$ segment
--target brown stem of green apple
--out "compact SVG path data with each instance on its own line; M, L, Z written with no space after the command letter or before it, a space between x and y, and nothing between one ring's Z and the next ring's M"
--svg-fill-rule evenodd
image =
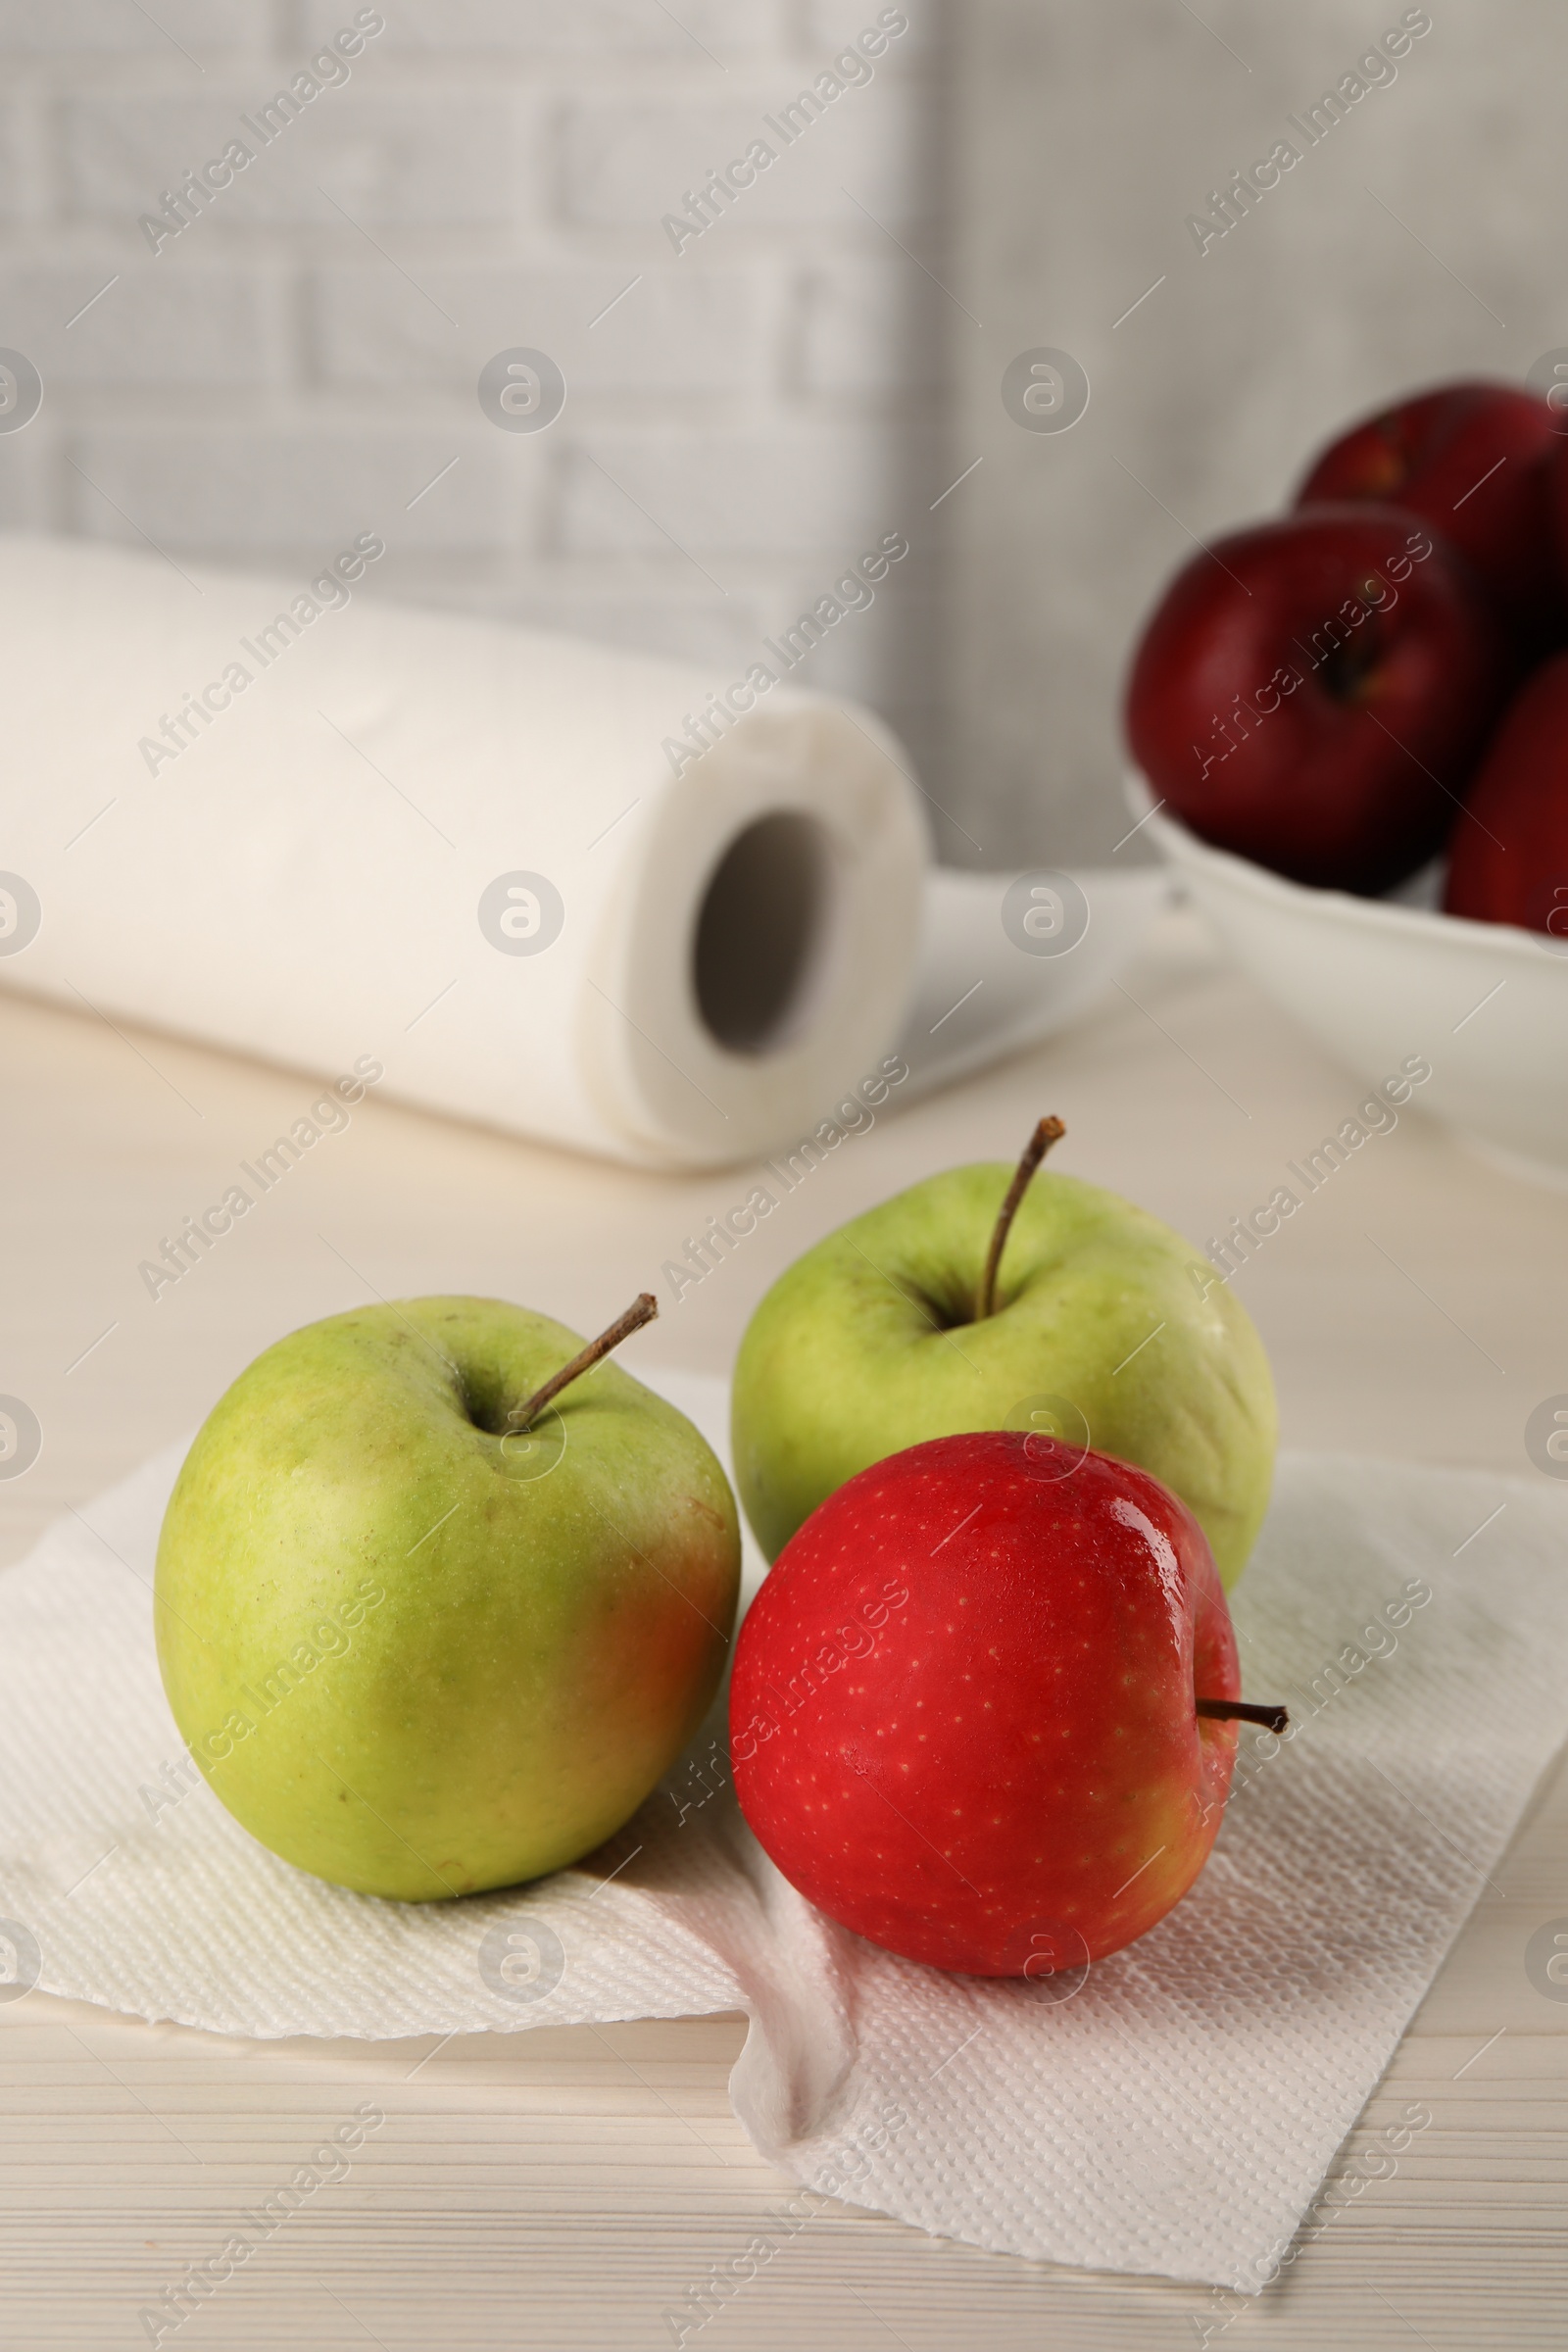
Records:
M994 1312L996 1289L1003 1252L1018 1207L1033 1177L1052 1146L1066 1133L1064 1123L1055 1115L1041 1118L1029 1141L1002 1204L993 1235L977 1298L975 1320L984 1320Z
M1289 1725L1289 1714L1285 1706L1253 1703L1237 1700L1197 1698L1196 1711L1198 1716L1217 1720L1240 1720L1260 1725L1277 1735L1284 1733Z
M643 1293L630 1307L521 1404L509 1413L504 1434L523 1433L562 1390L591 1368L631 1334L657 1317L659 1310L655 1295Z

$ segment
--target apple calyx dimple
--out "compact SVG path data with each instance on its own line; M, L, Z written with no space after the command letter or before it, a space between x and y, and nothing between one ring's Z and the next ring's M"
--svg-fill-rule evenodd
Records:
M976 1299L975 1321L986 1320L995 1310L995 1297L1002 1256L1014 1216L1033 1177L1052 1146L1066 1133L1064 1122L1053 1114L1040 1119L1021 1157L999 1212Z
M623 1340L658 1316L658 1301L654 1295L643 1292L628 1309L592 1341L531 1396L508 1414L503 1435L525 1433L538 1416L566 1386L595 1365Z
M1257 1724L1278 1735L1282 1735L1289 1727L1289 1711L1283 1706L1224 1699L1200 1698L1195 1701L1197 1715L1200 1718L1243 1721Z

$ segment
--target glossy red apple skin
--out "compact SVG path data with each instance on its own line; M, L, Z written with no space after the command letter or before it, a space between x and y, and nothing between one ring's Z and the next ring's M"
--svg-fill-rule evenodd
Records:
M1396 505L1418 514L1458 551L1513 624L1535 645L1561 637L1563 613L1554 509L1561 421L1544 398L1518 386L1467 379L1440 385L1367 417L1338 438L1314 460L1297 495L1298 507L1359 500Z
M1442 847L1488 732L1517 673L1499 626L1466 569L1420 519L1393 509L1327 505L1253 526L1221 540L1183 566L1151 618L1134 660L1125 705L1129 745L1155 797L1203 839L1305 884L1376 896L1414 872Z
M1240 1691L1236 1645L1207 1543L1184 1504L1142 1470L1037 1435L996 1430L933 1440L872 1465L830 1495L785 1546L742 1626L732 1678L731 1736L736 1793L755 1834L787 1879L831 1918L889 1950L943 1969L999 1977L1062 1977L1135 1940L1178 1902L1200 1871L1218 1829L1234 1764L1236 1726L1196 1716L1195 1695L1233 1697Z
M1475 920L1509 923L1544 933L1568 956L1568 656L1565 652L1536 670L1508 709L1494 737L1452 838L1445 900L1446 911Z

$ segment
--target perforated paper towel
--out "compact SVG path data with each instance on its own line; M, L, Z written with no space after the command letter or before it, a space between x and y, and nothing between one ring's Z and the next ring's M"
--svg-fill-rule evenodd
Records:
M240 2034L391 2036L746 2009L753 2025L730 2085L736 2111L760 2148L806 2182L941 2233L1026 2256L1256 2288L1310 2201L1568 1727L1568 1497L1515 1481L1338 1458L1286 1457L1262 1544L1234 1599L1248 1692L1290 1704L1298 1729L1286 1743L1245 1736L1239 1785L1213 1856L1193 1893L1152 1935L1077 1979L1010 1984L946 1977L881 1953L820 1918L777 1877L737 1816L712 1723L668 1784L596 1859L529 1889L417 1909L352 1895L299 1874L249 1840L189 1765L162 1696L151 1639L150 1580L159 1521L182 1449L175 1446L48 1536L0 1587L0 1934L41 1987L142 2016ZM723 1384L669 1375L655 1382L723 1446Z

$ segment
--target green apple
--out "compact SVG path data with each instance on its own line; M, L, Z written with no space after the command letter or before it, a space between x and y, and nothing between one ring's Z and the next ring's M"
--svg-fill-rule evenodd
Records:
M594 1363L519 1433L508 1425L582 1346L563 1325L506 1302L457 1296L389 1302L316 1322L266 1350L220 1399L187 1455L164 1520L155 1578L160 1668L176 1724L215 1791L257 1839L302 1869L367 1893L416 1901L507 1886L569 1864L608 1838L648 1795L700 1724L719 1681L739 1596L737 1509L718 1459L680 1413L614 1364Z
M1244 1567L1268 1502L1277 1426L1270 1368L1255 1329L1229 1290L1173 1230L1113 1193L1048 1171L1036 1178L1006 1227L993 1311L976 1319L982 1285L1004 1201L1028 1177L999 1164L958 1167L914 1186L830 1235L791 1266L760 1301L742 1342L733 1389L733 1456L743 1504L770 1559L826 1495L868 1465L926 1439L1002 1427L1022 1427L1114 1455L1149 1471L1185 1501L1204 1531L1227 1588Z

